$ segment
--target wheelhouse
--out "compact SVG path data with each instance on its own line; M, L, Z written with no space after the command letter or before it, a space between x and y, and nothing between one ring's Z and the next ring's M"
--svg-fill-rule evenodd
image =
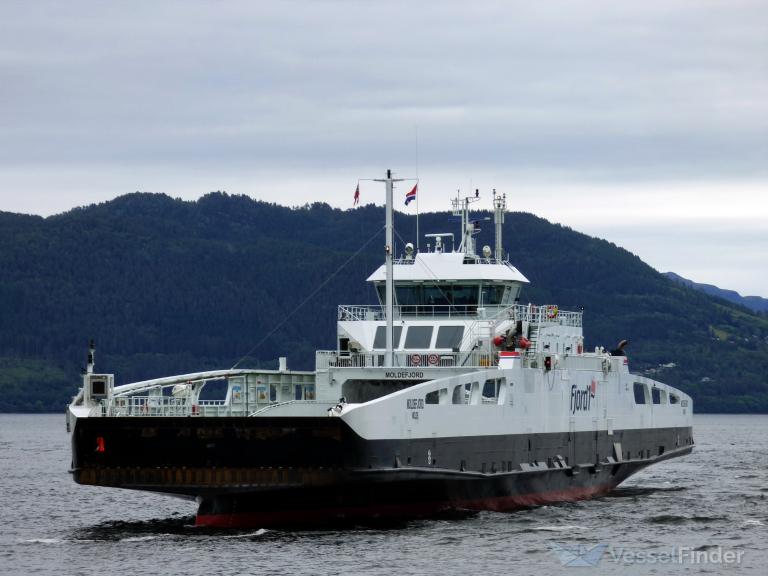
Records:
M442 310L447 313L451 307L455 311L461 310L474 314L478 308L486 307L509 306L518 300L521 287L519 282L506 282L489 280L481 282L457 281L416 281L395 283L395 305L399 307L401 315L414 315ZM381 306L385 304L385 290L383 282L376 282L376 290Z

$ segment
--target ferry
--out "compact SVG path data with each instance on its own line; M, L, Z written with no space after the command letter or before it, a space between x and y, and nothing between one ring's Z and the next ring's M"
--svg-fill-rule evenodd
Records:
M585 348L581 311L566 311L554 304L521 303L521 290L529 281L504 255L502 241L507 196L493 193L495 245L475 249L477 227L469 212L478 195L453 199L453 213L461 219L460 239L442 231L426 235L426 251L407 243L403 254L396 257L392 226L394 177L386 171L386 239L384 264L368 277L379 297L378 305L339 305L335 349L316 351L314 371L289 370L283 357L276 370L234 368L172 376L115 386L115 375L95 372L95 349L92 342L81 387L67 409L67 429L71 432L73 478L77 484L148 491L197 501L196 525L226 528L270 527L424 517L447 511L508 510L602 496L647 466L693 451L692 398L678 389L631 371L624 349ZM227 390L219 399L206 399L205 387Z

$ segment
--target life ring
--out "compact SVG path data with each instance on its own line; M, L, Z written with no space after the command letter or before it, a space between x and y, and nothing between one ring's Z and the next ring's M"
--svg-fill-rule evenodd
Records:
M553 319L557 317L559 311L557 306L553 305L549 305L546 309L546 314L548 319Z

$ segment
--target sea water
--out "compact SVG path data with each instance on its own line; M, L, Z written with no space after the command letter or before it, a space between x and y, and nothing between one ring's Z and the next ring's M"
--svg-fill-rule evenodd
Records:
M473 575L535 574L539 576L570 574L754 573L768 575L768 416L697 415L694 422L695 449L692 455L657 464L634 476L609 495L600 499L501 513L468 513L394 524L311 530L214 530L194 528L195 502L155 494L75 485L69 473L71 454L63 414L51 415L0 415L0 574L76 574L192 575L290 574Z

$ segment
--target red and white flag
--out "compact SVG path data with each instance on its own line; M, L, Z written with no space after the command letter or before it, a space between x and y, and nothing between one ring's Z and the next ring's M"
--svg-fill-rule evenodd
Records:
M358 204L359 202L360 193L359 188L359 182L356 189L356 190L354 194L354 199L353 206Z
M411 191L406 194L405 201L405 205L407 206L411 201L416 199L418 184L418 182L411 190Z

